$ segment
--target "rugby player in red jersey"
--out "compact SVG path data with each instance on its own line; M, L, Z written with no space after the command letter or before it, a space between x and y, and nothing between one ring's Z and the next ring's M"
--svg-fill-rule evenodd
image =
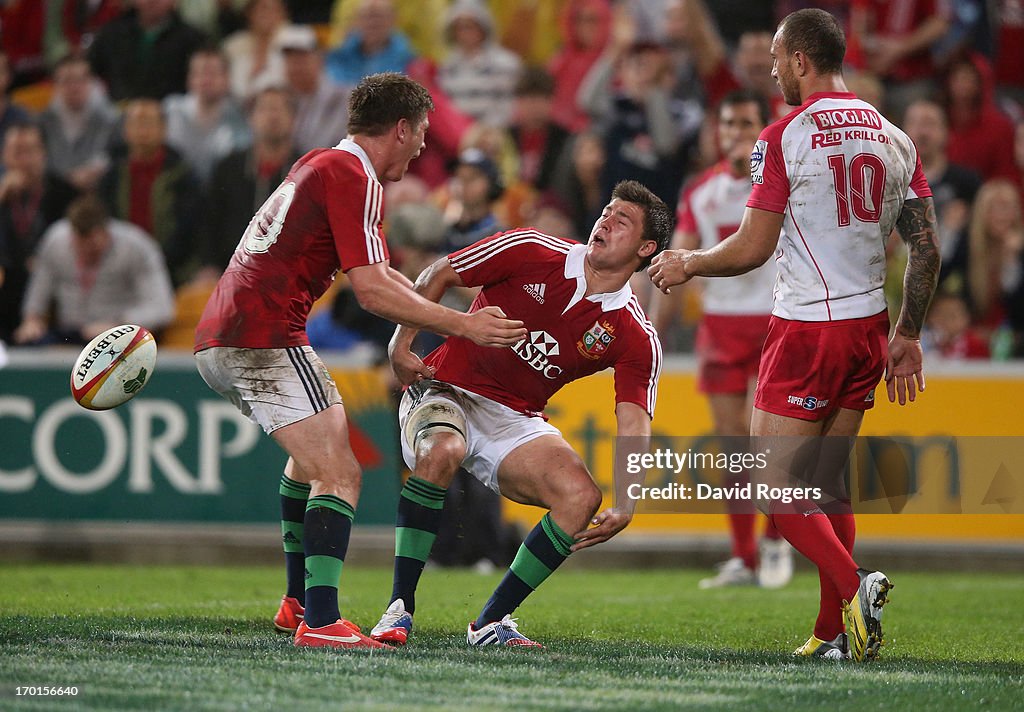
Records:
M613 367L615 375L615 407L618 436L635 438L628 446L643 449L649 437L662 358L660 342L627 282L667 245L672 231L672 212L649 189L634 181L619 182L585 245L524 228L491 236L437 261L417 279L416 290L434 302L450 287L482 287L470 312L493 306L525 323L529 335L505 350L483 349L465 338L451 338L421 361L410 349L416 329L399 327L389 349L395 374L407 387L399 411L404 459L413 471L401 493L397 518L394 584L390 605L370 635L378 640L404 645L412 628L416 587L436 536L446 489L460 466L509 499L549 510L526 538L510 568L477 619L469 624L466 641L471 645L538 646L519 631L511 614L573 551L606 541L632 520L633 502L621 492L624 472L616 468L616 505L597 513L603 496L581 459L541 413L550 397L568 382Z
M305 325L312 304L325 292L339 270L345 273L362 307L397 323L463 338L482 346L508 347L524 337L522 322L507 320L496 307L465 315L418 296L411 283L389 265L389 254L381 226L383 181L401 181L411 160L422 151L433 103L428 90L401 74L383 73L366 77L352 92L349 105L349 136L332 148L314 149L296 162L283 182L254 215L204 311L194 337L197 364L204 381L270 434L289 456L280 487L288 588L274 622L278 630L295 630L295 646L384 647L341 618L338 607L338 587L361 483L361 471L349 443L346 416L339 393L326 368L309 345Z

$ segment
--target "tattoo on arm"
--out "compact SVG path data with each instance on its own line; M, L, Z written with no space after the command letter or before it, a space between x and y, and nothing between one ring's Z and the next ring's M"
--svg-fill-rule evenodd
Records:
M936 232L936 213L932 197L907 199L895 226L909 250L909 258L904 278L903 302L897 329L904 337L919 338L928 307L936 287L941 263L938 248Z

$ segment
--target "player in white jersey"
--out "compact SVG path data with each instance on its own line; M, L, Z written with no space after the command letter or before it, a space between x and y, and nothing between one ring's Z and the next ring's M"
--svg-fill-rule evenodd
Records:
M764 263L774 251L780 273L771 323L761 360L751 430L755 437L855 436L884 372L889 398L903 405L924 387L920 331L936 283L939 266L933 201L912 141L871 106L848 93L841 73L846 40L835 18L820 9L793 12L782 21L772 43L773 73L788 104L800 107L763 131L751 157L753 189L738 232L710 250L670 250L655 260L648 274L662 292L695 276L725 276L743 273ZM820 569L821 601L813 635L796 653L861 661L876 657L881 641L881 608L891 584L883 572L862 570L852 558L855 529L848 496L836 491L825 512L817 501L801 500L785 508L780 501L761 503L785 537ZM882 287L885 269L884 244L894 227L909 247L902 308L891 340ZM796 460L775 460L797 476ZM828 442L819 438L812 444L822 448ZM822 468L820 457L809 464Z
M749 433L753 394L761 351L767 334L777 270L771 261L747 273L728 279L701 280L702 316L697 330L698 390L708 398L715 433L726 438L725 445L733 445ZM679 202L673 247L687 249L710 248L738 230L751 189L749 165L750 148L769 121L770 109L763 96L751 90L736 90L723 97L718 109L717 139L722 160L701 174L683 193ZM731 541L731 558L719 565L716 575L700 580L700 588L755 584L773 588L786 585L792 574L792 550L768 519L759 555L756 528L758 515L752 501L730 500L726 502ZM729 477L726 486L743 485L750 480L747 471ZM661 299L662 313L675 307L676 300Z

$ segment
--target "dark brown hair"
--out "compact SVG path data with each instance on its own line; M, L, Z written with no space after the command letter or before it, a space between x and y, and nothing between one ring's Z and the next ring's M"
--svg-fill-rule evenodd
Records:
M430 93L419 83L402 74L391 72L368 75L355 87L350 96L348 106L348 134L353 135L362 134L372 136L382 135L402 119L409 121L414 127L419 125L434 107Z
M90 235L95 229L106 225L109 218L108 210L96 195L88 194L74 200L69 206L67 212L67 217L74 233L82 237Z
M667 248L674 228L674 215L663 200L638 181L628 180L617 183L612 192L612 198L639 205L643 209L644 219L642 239L654 241L657 245L656 250L638 267L637 272L649 266L654 257L662 251Z
M823 10L810 8L796 11L786 16L780 25L782 31L781 42L786 52L790 54L800 52L808 58L819 74L841 74L846 50L846 39L842 29L834 16Z

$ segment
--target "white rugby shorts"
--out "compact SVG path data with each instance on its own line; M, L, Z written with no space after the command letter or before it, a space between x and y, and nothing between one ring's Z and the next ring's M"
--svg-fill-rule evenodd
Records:
M241 413L260 426L268 434L282 427L297 422L342 402L341 397L333 380L323 363L309 345L283 348L255 348L213 347L197 352L195 356L199 373L209 386L233 404Z
M415 470L415 454L411 440L417 433L407 433L407 424L424 410L444 406L440 411L454 407L464 421L467 452L461 466L495 492L500 493L498 482L498 470L505 457L518 446L544 435L555 435L561 437L560 431L540 417L526 415L487 398L446 383L434 380L424 380L414 384L405 391L399 407L399 419L403 459L410 470Z

